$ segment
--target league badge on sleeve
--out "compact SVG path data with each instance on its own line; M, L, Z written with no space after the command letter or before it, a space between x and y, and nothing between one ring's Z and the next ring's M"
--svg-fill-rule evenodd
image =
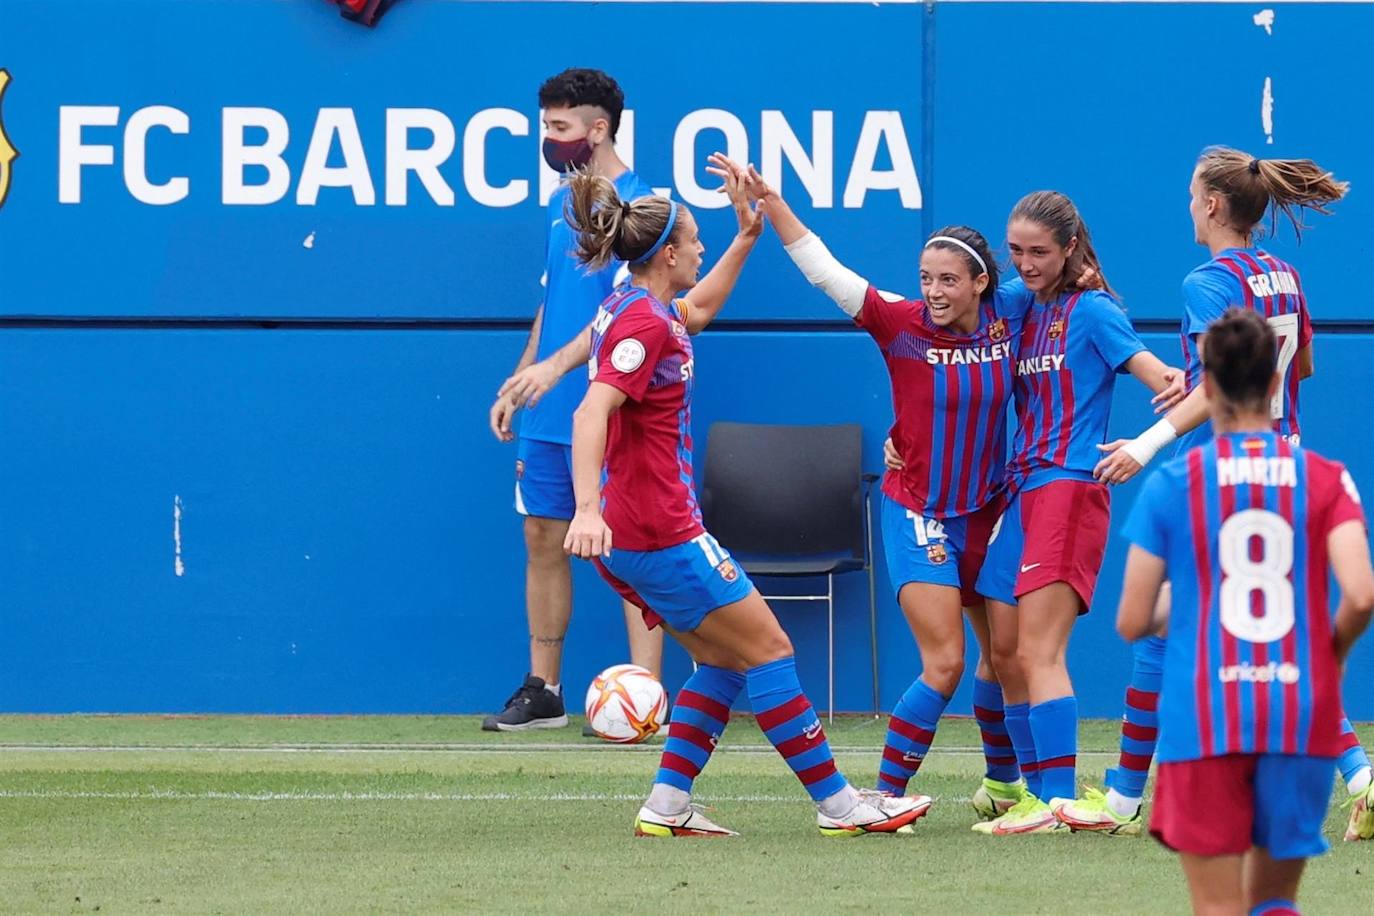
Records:
M611 364L619 372L628 374L636 370L643 364L646 352L642 343L634 338L626 338L618 343L611 354Z

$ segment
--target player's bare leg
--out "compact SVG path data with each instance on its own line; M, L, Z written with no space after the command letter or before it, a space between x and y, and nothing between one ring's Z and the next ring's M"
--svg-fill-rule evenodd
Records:
M1066 662L1068 641L1081 604L1078 594L1065 582L1055 582L1022 596L1018 605L1019 624L1017 642L1017 656L1026 681L1029 702L1034 705L1074 694Z
M1247 910L1244 900L1242 873L1242 857L1238 855L1204 856L1181 853L1180 858L1189 889L1194 916L1245 916Z
M623 606L631 662L648 670L657 678L662 679L662 662L664 641L662 628L649 629L645 623L640 608L628 601L624 601Z
M1272 857L1265 848L1253 847L1244 856L1242 871L1246 910L1250 910L1267 901L1282 900L1296 903L1299 886L1307 862L1305 858L1279 860Z

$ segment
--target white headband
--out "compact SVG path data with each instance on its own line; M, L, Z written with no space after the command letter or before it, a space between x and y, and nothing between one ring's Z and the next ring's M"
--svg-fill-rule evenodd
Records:
M944 242L951 243L963 249L970 254L980 267L983 274L987 274L988 272L985 262L975 249L965 242L957 238L943 235L930 238L923 247L928 247L937 242Z

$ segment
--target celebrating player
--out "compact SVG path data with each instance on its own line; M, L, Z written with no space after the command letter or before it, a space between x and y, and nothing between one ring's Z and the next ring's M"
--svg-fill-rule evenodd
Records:
M1106 486L1091 478L1105 434L1116 372L1130 372L1169 406L1183 394L1182 372L1167 367L1145 347L1113 296L1083 220L1071 200L1058 192L1040 190L1019 200L1009 217L1008 242L1014 264L1034 298L1021 335L1015 385L1017 423L1009 475L1012 494L977 581L977 591L987 598L994 659L1006 699L1006 724L1030 792L1007 813L974 829L1001 835L1041 833L1065 829L1051 809L1074 798L1077 737L1077 703L1064 659L1074 620L1089 608L1106 544L1110 513ZM1080 290L1075 282L1091 270L1104 289Z
M1257 228L1267 211L1287 216L1300 234L1299 207L1328 212L1326 205L1341 199L1349 186L1310 160L1263 160L1233 149L1215 147L1203 151L1192 174L1190 211L1197 243L1207 247L1212 259L1190 272L1183 282L1184 312L1181 335L1190 395L1167 416L1137 438L1110 443L1095 473L1106 482L1119 483L1135 475L1157 452L1179 437L1176 455L1211 440L1212 432L1200 383L1202 367L1197 344L1204 330L1230 306L1249 308L1264 316L1279 339L1278 370L1282 385L1269 406L1274 431L1297 445L1300 437L1299 382L1313 373L1312 325L1299 274L1290 265L1253 244ZM1061 816L1076 829L1133 835L1141 830L1139 812L1158 733L1157 708L1164 655L1163 638L1150 636L1135 643L1133 668L1126 698L1119 765L1108 773L1108 792L1089 789L1084 797L1061 809ZM1371 784L1369 760L1347 719L1342 722L1346 747L1338 763L1351 797L1352 810L1345 839L1374 839L1374 788ZM1170 600L1167 584L1160 600Z
M560 683L563 645L572 610L572 584L569 563L561 548L574 509L571 473L571 414L587 389L584 376L561 381L555 375L542 402L530 404L520 430L516 467L515 508L522 517L527 550L526 597L530 645L530 672L499 714L484 719L483 730L507 731L566 726L567 721ZM623 92L612 78L598 70L569 69L547 80L540 88L539 100L547 133L543 151L546 162L559 173L579 168L611 180L624 200L652 194L650 187L624 164L613 147L624 104ZM573 236L563 216L569 190L564 182L551 197L548 209L544 301L536 313L528 343L516 367L517 372L549 357L560 345L582 332L615 284L620 264L614 261L595 271L585 271L572 254ZM646 628L638 609L626 602L625 609L631 661L657 674L661 667L662 635ZM491 428L500 441L511 441L511 416L524 402L503 389L491 409Z
M589 389L573 418L573 475L578 506L564 545L569 553L595 562L603 577L640 608L651 627L662 623L690 653L698 667L678 694L656 781L634 824L642 836L732 836L690 803L692 786L726 724L732 703L745 686L760 726L815 800L822 835L846 836L898 830L923 813L929 803L854 790L836 768L821 723L798 683L791 643L749 578L703 527L692 482L690 420L694 366L689 330L704 327L722 306L762 228L762 216L751 207L734 174L717 160L711 170L724 178L739 219L739 234L713 270L697 283L704 250L688 208L655 196L624 202L609 180L582 174L572 178L570 222L577 234L578 258L595 270L618 258L630 264L630 284L604 301L593 324ZM673 295L690 289L675 308Z
M901 797L930 748L940 718L964 672L965 642L962 608L967 608L976 633L986 645L986 619L973 585L998 511L1006 450L1005 413L1011 398L1016 343L1031 295L1018 280L999 287L997 266L984 236L969 227L951 226L938 230L926 241L920 256L921 300L880 291L841 264L752 167L739 171L801 272L872 336L885 357L891 380L895 422L890 435L903 465L884 476L881 514L884 550L898 601L916 640L923 668L892 711L878 778L878 789ZM986 774L974 805L988 818L1010 809L1025 793L1002 721L1002 697L984 649L975 681L974 702L984 734Z
M1340 666L1374 610L1374 582L1364 521L1354 483L1343 466L1293 444L1273 429L1272 402L1285 385L1279 337L1254 309L1231 309L1207 330L1200 347L1204 385L1216 433L1215 440L1174 459L1148 479L1125 528L1130 543L1117 627L1126 639L1137 640L1162 628L1157 599L1166 575L1172 583L1164 683L1160 698L1159 774L1150 829L1162 843L1180 854L1196 913L1296 913L1297 890L1306 859L1328 849L1321 832L1341 744ZM1328 568L1334 573L1342 598L1333 623L1327 604ZM1202 817L1221 800L1226 816Z

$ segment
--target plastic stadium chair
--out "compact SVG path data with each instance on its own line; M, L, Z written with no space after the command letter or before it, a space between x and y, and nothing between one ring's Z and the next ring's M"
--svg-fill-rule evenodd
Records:
M828 626L829 720L834 721L834 576L850 572L865 572L868 576L874 712L879 710L876 611L870 502L871 483L878 477L862 472L862 428L856 424L796 426L716 422L709 429L701 502L705 525L752 578L825 577L825 593L763 596L767 601L826 601Z

